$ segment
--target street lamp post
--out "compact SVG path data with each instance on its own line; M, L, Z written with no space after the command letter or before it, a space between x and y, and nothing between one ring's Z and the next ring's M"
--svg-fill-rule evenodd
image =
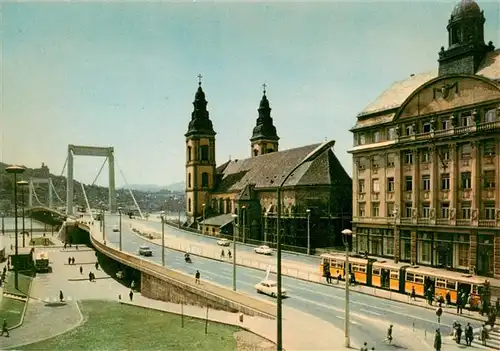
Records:
M310 220L311 210L309 209L306 210L307 214L307 255L310 255Z
M236 238L235 221L237 217L236 213L232 215L233 219L233 291L236 291Z
M280 231L281 211L281 190L286 182L295 171L305 163L319 156L334 146L335 141L329 141L322 144L310 153L289 172L283 179L276 190L277 200L277 216L276 232L277 238L276 242L277 248L277 351L283 351L282 328L282 299L281 294L282 284L281 261L281 235Z
M122 251L122 208L120 207L118 207L119 217L119 250Z
M206 206L204 202L202 205L203 211L203 219L202 224L203 222L202 229L202 234L205 234L205 210Z
M244 205L240 208L242 209L241 213L242 217L242 231L243 233L242 238L242 242L245 243L246 241L245 224L246 226L246 206Z
M32 215L33 214L31 211L30 218L30 236L32 240L33 236L33 223L32 218L33 220Z
M161 211L162 232L162 266L165 266L165 233L164 229L165 215L165 211Z
M349 293L350 279L349 256L349 243L347 238L352 235L352 231L348 229L344 229L341 233L343 234L342 238L344 242L345 248L345 316L344 320L345 324L344 329L345 334L344 341L344 346L348 348L350 347L350 337L349 332L350 322L349 317L350 319L349 306Z
M103 238L103 242L106 243L105 230L105 209L103 206L102 211L102 228Z
M268 231L267 224L268 214L266 211L264 214L265 219L264 217L264 244L267 244L267 229Z
M6 168L6 172L14 175L14 201L15 223L15 250L16 262L14 266L15 276L15 289L18 289L18 282L19 276L18 278L19 265L17 261L18 257L18 234L17 211L17 175L22 173L26 170L19 166L12 165Z
M29 183L26 181L22 180L17 182L18 186L20 186L21 190L21 195L22 215L22 235L23 249L25 246L25 215L24 196L24 187L28 185Z
M51 216L52 221L51 219L51 236L55 235L54 234L54 217L55 217L53 213Z
M5 214L3 213L1 214L2 218L2 235L5 235L4 222Z
M392 214L394 218L394 230L393 235L395 239L396 236L397 226L397 222L398 210L396 209L394 209L392 213ZM398 263L398 256L396 255L394 255L394 263Z

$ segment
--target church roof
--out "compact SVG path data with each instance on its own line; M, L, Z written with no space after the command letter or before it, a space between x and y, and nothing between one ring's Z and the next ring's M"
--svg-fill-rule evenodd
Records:
M268 188L276 188L292 169L321 144L314 144L266 154L241 160L230 160L220 174L222 176L213 192L219 193L230 192L238 192L244 189L248 185L255 185L256 190ZM329 185L351 182L350 178L336 157L331 149L323 153L311 161L305 163L294 172L288 179L284 186L296 186Z
M366 106L364 110L357 116L360 117L383 112L383 111L395 109L399 108L408 97L418 88L427 82L438 77L438 70L413 75L407 79L395 82L372 102ZM487 53L485 58L475 74L496 81L500 81L500 49ZM359 120L354 129L364 127L360 125L364 122Z

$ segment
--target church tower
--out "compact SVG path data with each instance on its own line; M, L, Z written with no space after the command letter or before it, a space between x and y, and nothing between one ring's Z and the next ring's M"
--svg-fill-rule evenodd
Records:
M186 136L186 212L189 220L195 219L203 215L204 204L209 205L208 198L210 191L214 188L216 164L215 155L215 132L207 110L207 102L201 86L201 75L199 75L199 86L193 103L194 107Z
M448 49L441 47L439 54L439 75L460 74L475 74L477 71L487 52L495 50L491 41L486 45L484 39L484 29L485 17L478 4L473 0L462 0L455 7L452 13L447 27L449 40Z
M273 124L273 120L271 116L271 109L266 94L266 84L263 84L263 94L258 111L258 116L256 125L253 129L253 133L250 140L251 144L251 157L255 157L267 153L278 151L278 144L279 138L277 134L276 128Z

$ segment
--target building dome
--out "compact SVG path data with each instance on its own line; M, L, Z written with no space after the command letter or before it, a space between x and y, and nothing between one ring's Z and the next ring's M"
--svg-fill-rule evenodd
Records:
M452 19L459 18L470 17L474 17L481 16L481 10L478 4L473 0L462 0L457 4L453 10L451 15Z

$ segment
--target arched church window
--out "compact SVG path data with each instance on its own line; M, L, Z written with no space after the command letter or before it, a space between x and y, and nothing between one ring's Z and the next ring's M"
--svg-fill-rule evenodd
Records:
M188 188L191 188L191 173L188 173Z
M254 149L253 152L254 156L258 156L259 151L256 149Z
M201 148L200 149L201 161L209 161L209 146L207 145L203 145L199 147Z
M187 155L188 161L192 161L192 147L190 146L188 146L187 151Z
M202 187L209 187L209 177L208 173L204 172L202 174Z

